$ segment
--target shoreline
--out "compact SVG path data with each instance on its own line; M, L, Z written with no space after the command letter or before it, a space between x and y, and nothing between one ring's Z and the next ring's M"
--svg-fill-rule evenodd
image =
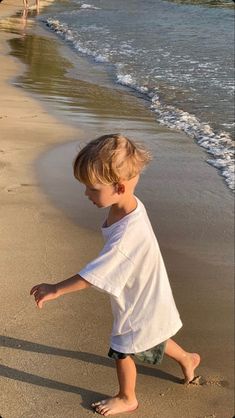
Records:
M13 86L12 79L28 68L10 55L7 44L3 53L1 89L4 107L1 111L0 179L1 225L0 246L1 250L2 304L4 316L1 320L3 335L1 339L2 350L1 411L2 418L39 418L93 416L89 406L92 401L115 392L116 384L113 364L106 356L110 326L112 321L108 298L102 293L92 290L85 295L70 295L47 306L39 313L28 295L31 286L40 280L57 281L73 274L95 255L103 243L95 225L105 214L95 211L83 197L83 190L71 176L71 159L80 138L86 139L106 122L109 129L118 126L112 115L107 123L107 111L100 108L99 117L95 117L96 109L90 101L89 119L82 116L70 127L65 118L59 119L48 114L49 105L45 106L40 97ZM169 132L165 129L156 131L150 146L155 156L153 163L143 176L137 195L145 202L160 243L178 307L185 324L175 339L190 350L198 350L202 356L202 364L198 372L207 378L204 386L185 388L176 383L180 372L175 364L165 359L161 370L140 365L137 392L142 406L135 416L142 418L144 413L149 418L169 418L174 410L174 418L194 418L212 416L224 418L233 414L233 369L231 365L233 357L232 321L232 244L231 221L232 197L219 177L214 183L214 170L203 162L203 153L181 135ZM117 101L112 110L113 115L121 100L135 102L123 94L109 95L107 90L103 99ZM141 105L137 104L135 109L125 117L129 132L134 132L134 115L138 115ZM139 132L140 138L144 129L151 126L143 111L143 119ZM196 177L199 163L204 168L200 178ZM2 33L5 42L16 34ZM17 9L13 1L11 11L8 1L8 15ZM152 130L145 137L151 142ZM120 116L119 127L125 124ZM83 131L88 121L88 133ZM214 185L211 191L207 185Z
M186 63L181 66L182 75L186 69L185 77L189 80L185 85L176 69L170 67L171 60L175 58L172 50L169 65L163 70L161 64L154 61L154 55L152 59L155 65L157 84L154 77L155 72L153 67L150 74L148 72L152 66L150 61L144 72L140 61L138 65L139 71L135 72L131 56L125 59L119 46L114 57L108 40L112 33L116 33L115 28L111 29L107 21L107 27L110 33L107 37L107 48L102 50L102 42L97 31L98 44L95 36L93 42L88 40L91 35L89 28L84 28L84 34L82 28L76 27L76 22L70 21L70 16L65 9L61 6L59 13L54 16L53 10L46 16L45 21L49 28L72 49L76 50L81 55L92 61L104 61L107 69L112 75L113 84L121 84L138 95L141 91L142 96L148 101L149 107L160 124L185 133L206 151L205 161L214 167L218 175L224 177L225 183L230 190L234 190L233 161L233 121L232 102L226 107L226 97L228 101L232 90L227 91L227 96L223 98L223 88L221 92L221 96L216 99L220 87L222 88L224 78L217 83L217 88L207 83L207 106L204 102L202 90L200 95L200 80L196 80L196 74L200 72L200 64L198 69L188 68ZM73 13L78 13L77 18L83 24L82 13L74 7ZM97 12L93 11L95 20L104 16L101 10ZM206 74L207 70L204 69L205 77L212 81L216 75ZM174 81L167 77L168 71L175 73ZM217 104L224 100L224 114ZM194 87L199 95L197 100L194 96ZM197 19L197 14L194 20L189 22L191 27ZM166 10L160 8L159 13L165 14ZM156 74L165 72L166 78ZM84 18L89 23L89 12ZM227 64L225 68L229 68L229 58L227 55ZM175 8L177 18L177 10L181 8L178 4ZM197 61L203 61L205 57L201 56ZM229 83L233 83L232 77L230 73ZM151 38L146 43L146 48L151 42ZM229 39L233 35L231 26ZM217 68L215 61L211 68ZM222 65L218 74L223 72ZM189 99L181 100L184 95ZM203 51L203 42L201 38L201 47ZM192 55L191 60L195 65L194 59ZM211 65L209 57L207 65ZM120 21L120 27L125 19ZM225 45L230 45L228 39ZM159 60L164 62L164 56ZM196 6L194 13L199 10ZM201 32L196 30L194 35ZM85 35L87 30L90 36ZM197 56L197 47L194 55ZM150 50L147 55L152 55ZM154 44L158 44L157 38ZM130 69L128 64L130 58ZM162 26L159 20L158 25ZM174 89L174 94L170 91ZM177 66L177 59L175 65Z

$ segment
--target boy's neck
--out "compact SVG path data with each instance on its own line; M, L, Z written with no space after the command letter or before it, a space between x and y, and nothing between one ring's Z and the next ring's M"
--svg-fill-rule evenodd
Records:
M110 208L107 218L106 222L106 226L110 226L123 218L135 210L137 206L137 201L134 195L132 193L130 196L126 196L118 202L112 205Z

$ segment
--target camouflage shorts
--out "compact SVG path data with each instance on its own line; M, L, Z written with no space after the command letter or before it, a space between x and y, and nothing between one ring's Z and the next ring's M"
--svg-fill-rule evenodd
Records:
M131 354L125 353L121 353L111 348L109 349L108 356L116 360L124 359L128 356L130 355L143 362L150 364L161 364L162 361L164 356L166 342L162 342L162 343L148 350L142 352L136 353L129 353Z

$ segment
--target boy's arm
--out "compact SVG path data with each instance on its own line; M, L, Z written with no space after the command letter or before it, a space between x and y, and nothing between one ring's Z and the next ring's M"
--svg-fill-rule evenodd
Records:
M49 284L43 283L35 286L31 289L30 294L34 296L36 303L39 308L42 308L44 302L55 299L67 293L73 292L85 289L92 286L91 284L77 274L77 275L71 277L65 280L55 284Z

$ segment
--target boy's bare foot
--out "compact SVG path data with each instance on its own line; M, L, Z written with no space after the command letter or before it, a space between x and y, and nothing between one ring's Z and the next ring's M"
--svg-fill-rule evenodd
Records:
M201 361L199 354L195 353L187 353L187 355L185 357L184 361L181 365L181 367L185 377L184 383L187 384L189 384L194 378L194 372L200 363L200 359Z
M92 403L92 408L98 413L104 416L108 416L123 413L132 412L138 408L138 403L136 399L131 402L124 399L118 396L114 396L116 397L106 399L101 401Z

